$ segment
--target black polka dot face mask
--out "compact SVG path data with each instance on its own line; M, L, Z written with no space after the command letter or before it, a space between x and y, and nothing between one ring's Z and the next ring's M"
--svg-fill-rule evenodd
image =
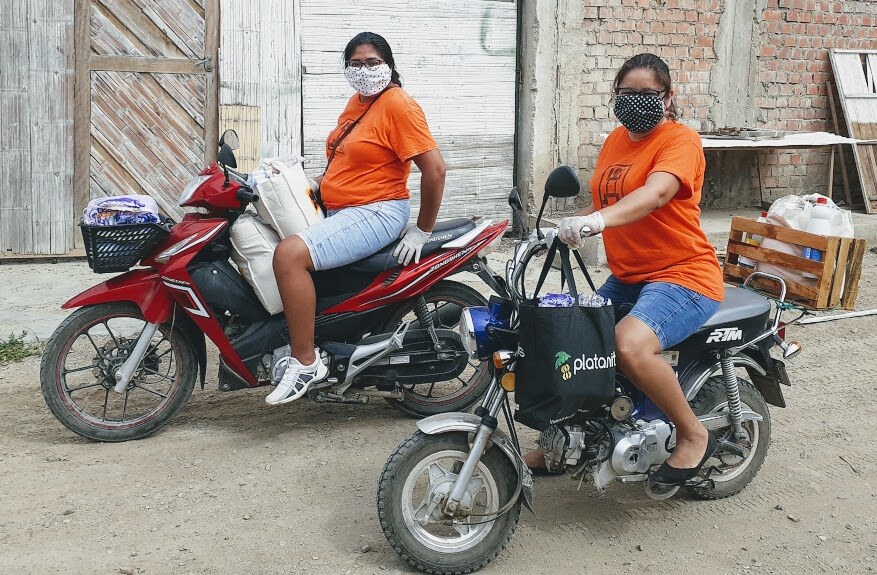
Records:
M614 112L619 121L632 133L646 133L655 128L661 121L665 115L664 100L659 96L646 96L638 94L634 95L619 95L615 97Z

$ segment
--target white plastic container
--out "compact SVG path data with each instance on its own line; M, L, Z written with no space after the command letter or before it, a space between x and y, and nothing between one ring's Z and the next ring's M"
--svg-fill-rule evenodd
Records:
M831 235L832 230L831 221L834 211L828 204L826 198L820 197L812 208L809 221L805 231L809 233L824 236ZM809 247L805 247L802 255L807 258L819 262L823 261L824 255L822 251ZM809 278L816 278L816 275L808 273L802 273L803 276Z

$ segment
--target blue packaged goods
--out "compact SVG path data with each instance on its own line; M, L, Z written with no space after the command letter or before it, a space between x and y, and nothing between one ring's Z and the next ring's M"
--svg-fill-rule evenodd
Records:
M568 294L547 293L539 297L539 307L572 307L575 302L574 298Z
M161 219L158 214L158 206L155 200L147 195L133 194L135 195L115 196L96 198L89 202L83 213L83 223L90 226L111 226L133 224L160 223Z

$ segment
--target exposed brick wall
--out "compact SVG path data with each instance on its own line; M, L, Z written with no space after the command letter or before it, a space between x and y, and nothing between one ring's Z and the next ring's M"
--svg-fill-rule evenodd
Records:
M584 0L581 22L565 21L561 32L570 33L580 45L581 82L578 100L579 158L581 171L591 173L604 134L618 125L611 111L610 86L618 67L629 57L641 51L655 52L669 63L677 92L676 103L684 122L698 131L716 130L711 113L716 98L710 93L711 71L716 62L715 40L726 2L715 0ZM828 49L877 49L877 1L760 0L753 49L757 68L757 92L754 96L757 128L791 131L834 131L828 106L826 82L833 81ZM737 196L737 204L755 203L759 196L759 168L765 201L790 193L826 192L829 175L829 148L762 154L759 166L753 153L748 153L751 193ZM715 172L715 154L709 154L705 199L720 206L722 174ZM854 166L848 165L854 200L861 198ZM834 197L843 198L838 170L834 178ZM840 169L839 157L835 157L836 170ZM841 134L847 133L841 119Z

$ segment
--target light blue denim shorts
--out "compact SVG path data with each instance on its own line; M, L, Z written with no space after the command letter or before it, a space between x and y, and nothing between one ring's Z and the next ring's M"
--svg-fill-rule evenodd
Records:
M410 213L410 200L389 200L328 211L327 218L296 234L305 242L316 270L324 270L338 267L358 261L382 249L398 238L408 221Z
M626 284L617 279L614 275L610 275L606 282L596 291L604 297L611 299L615 310L616 322L628 314L638 319L651 328L658 338L662 349L667 349L679 343L696 331L718 310L720 303L685 287L667 282L657 282L633 284Z

